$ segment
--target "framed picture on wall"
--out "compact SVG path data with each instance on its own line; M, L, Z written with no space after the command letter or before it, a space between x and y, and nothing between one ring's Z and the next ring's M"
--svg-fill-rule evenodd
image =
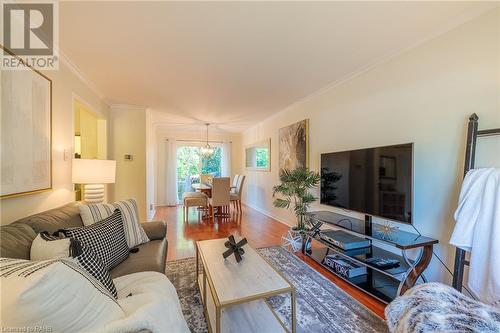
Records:
M52 155L51 142L52 82L48 77L26 65L23 69L11 70L0 69L1 99L1 153L0 157L1 163L1 182L0 190L1 198L30 194L52 189ZM0 45L2 49L15 56L14 54Z
M299 168L309 168L309 132L309 123L307 118L303 120L280 129L279 130L279 170L285 169L292 170Z
M271 171L271 155L270 157L271 149L271 139L267 139L250 145L245 148L245 166L247 170L252 171Z

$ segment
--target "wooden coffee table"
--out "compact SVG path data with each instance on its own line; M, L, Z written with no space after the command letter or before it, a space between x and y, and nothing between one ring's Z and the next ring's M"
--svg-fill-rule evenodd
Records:
M256 251L248 245L243 246L245 253L241 262L237 263L233 255L225 260L221 255L227 248L223 245L227 239L214 239L196 242L196 270L198 278L198 284L203 304L209 332L213 333L228 332L256 332L260 333L275 332L290 332L271 307L267 300L271 296L288 293L291 295L291 332L296 333L296 303L295 288Z

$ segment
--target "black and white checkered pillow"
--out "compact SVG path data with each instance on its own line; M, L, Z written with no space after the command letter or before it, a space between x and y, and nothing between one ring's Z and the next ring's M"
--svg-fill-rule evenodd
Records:
M107 269L106 268L103 263L92 250L84 245L79 241L75 239L71 239L71 243L70 250L71 256L78 261L79 265L82 267L101 283L116 299L117 295L116 288Z
M92 250L82 244L80 241L73 238L61 238L55 235L51 235L47 232L41 232L37 238L36 250L32 244L31 259L36 261L43 260L61 259L65 258L69 260L70 256L74 262L83 268L96 279L115 297L117 297L117 291L109 273L103 263ZM41 251L42 248L44 253L35 253Z
M103 220L89 226L59 230L66 236L79 240L84 245L92 250L102 261L107 270L111 270L128 257L129 249L126 241L122 216L120 210L116 209L113 214Z
M128 199L119 201L112 204L103 203L84 205L80 205L80 215L85 226L91 225L109 216L118 208L122 214L124 222L125 233L128 246L132 248L136 246L150 241L147 235L141 225L139 220L138 207L135 199Z

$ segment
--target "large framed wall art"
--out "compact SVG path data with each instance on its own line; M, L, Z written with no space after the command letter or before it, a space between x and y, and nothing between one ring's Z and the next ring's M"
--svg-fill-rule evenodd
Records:
M1 98L0 102L1 110L1 134L0 157L1 163L0 194L2 199L10 197L35 193L52 189L52 151L51 144L52 84L51 80L41 73L25 65L24 69L0 69ZM12 53L0 45L2 49L0 52Z

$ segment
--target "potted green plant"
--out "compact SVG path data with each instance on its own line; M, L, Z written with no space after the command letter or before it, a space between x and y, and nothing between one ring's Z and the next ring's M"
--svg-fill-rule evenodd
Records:
M291 170L283 169L280 173L280 184L273 187L273 197L275 197L278 193L280 197L276 198L273 203L275 207L282 208L289 208L293 203L293 210L297 218L297 225L294 229L302 233L306 230L306 220L305 216L310 205L312 203L318 199L309 192L310 189L317 186L321 180L320 176L317 172L311 171L305 168L296 168L298 169Z

